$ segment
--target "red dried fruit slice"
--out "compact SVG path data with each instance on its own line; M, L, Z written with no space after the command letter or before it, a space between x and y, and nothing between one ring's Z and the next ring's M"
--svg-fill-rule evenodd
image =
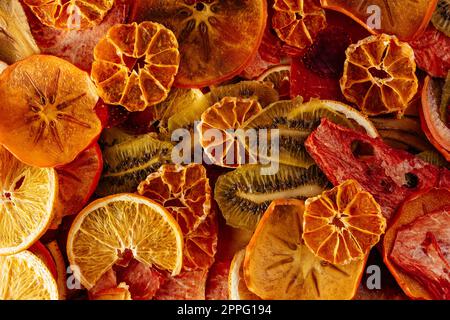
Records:
M201 270L186 272L182 272L177 276L168 278L161 286L154 298L156 300L205 300L205 287L208 271L204 269L199 269Z
M208 279L206 283L206 300L229 300L228 291L228 277L231 261L216 261L209 270Z

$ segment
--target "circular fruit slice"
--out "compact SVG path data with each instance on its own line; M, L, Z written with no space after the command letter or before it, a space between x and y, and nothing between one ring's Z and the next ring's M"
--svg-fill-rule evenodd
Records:
M378 242L386 227L386 221L381 212L381 208L370 193L366 192L355 180L349 180L329 191L325 191L319 196L306 200L303 221L303 239L307 247L320 258L330 263L344 265L356 260L364 259L374 245Z
M273 7L274 11L272 19L272 26L279 38L289 45L300 49L304 49L312 44L315 38L320 31L326 28L326 18L325 13L320 4L319 0L275 0Z
M46 266L43 261L29 251L24 251L18 254L7 256L0 256L0 300L58 300L59 297L57 285L52 274Z
M24 0L23 2L30 7L31 10L42 23L48 26L65 30L77 30L90 28L100 23L114 4L114 0Z
M199 1L169 0L162 2L158 0L140 0L136 3L132 16L134 21L155 21L163 24L174 32L180 44L181 60L180 69L176 79L176 86L188 88L199 88L220 83L237 75L251 62L257 52L263 36L267 18L267 5L265 0L233 1Z
M75 159L79 153L88 147L99 135L102 127L94 109L98 99L94 85L87 74L66 61L52 56L34 55L11 66L0 75L0 98L2 102L0 109L0 142L20 160L30 165L41 167L53 167L69 163Z
M119 194L97 200L90 204L77 216L70 229L67 244L67 253L70 264L79 267L79 273L75 274L82 285L90 290L104 273L120 260L120 256L128 250L133 254L133 258L148 266L155 266L160 269L169 271L175 276L181 271L183 256L183 236L179 225L166 209L158 204L142 196L131 194Z
M257 80L266 83L270 83L279 94L280 98L288 98L290 95L290 83L291 65L280 65L268 69L264 73L259 76Z
M172 32L161 24L150 22L144 22L139 25L135 22L131 24L118 24L110 28L105 37L100 40L94 50L94 61L92 66L91 75L103 100L107 103L115 105L122 105L129 111L140 111L164 101L167 97L178 70L180 59L177 40Z
M360 41L356 44L351 45L347 50L343 76L340 81L341 89L346 99L354 103L367 115L376 115L396 112L400 116L402 115L417 92L418 86L418 80L415 74L416 68L413 49L407 44L400 42L397 38L383 34L378 36L371 36Z
M249 289L263 299L310 300L352 299L356 292L364 270L366 259L355 261L345 266L333 265L322 260L313 254L302 241L302 219L304 208L303 201L295 200L276 200L270 205L260 222L246 250L244 265L244 276Z
M202 115L198 128L200 143L212 163L224 167L237 167L251 161L246 150L246 140L245 133L242 129L244 123L252 117L262 111L261 105L253 99L244 99L238 98L226 97L206 110ZM242 136L238 131L240 128L242 132Z
M321 0L321 4L325 8L339 11L347 15L359 23L373 33L383 33L396 35L400 39L404 41L408 41L413 39L420 35L428 25L436 6L437 0L418 0L413 2L406 0L377 0L369 1L339 0Z
M436 9L433 14L432 18L432 22L434 26L448 37L450 37L450 1L448 0L438 0L438 3Z
M230 300L260 300L260 298L250 291L247 287L244 277L243 264L245 256L245 248L236 253L231 263L229 272L228 281L228 295Z
M19 252L31 246L47 229L53 217L55 201L57 197L58 183L56 174L54 169L47 169L28 166L20 162L4 148L0 147L0 255L6 255Z

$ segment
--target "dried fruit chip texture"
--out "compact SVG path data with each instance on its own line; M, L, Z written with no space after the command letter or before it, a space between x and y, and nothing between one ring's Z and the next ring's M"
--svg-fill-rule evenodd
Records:
M413 49L407 44L401 42L395 37L382 34L378 36L370 36L347 48L343 76L340 81L341 89L346 99L354 103L367 115L376 115L390 113L395 113L402 115L417 92L418 86L418 80L415 74L416 68Z
M114 0L23 0L24 3L29 6L32 11L43 24L52 27L65 30L77 30L90 28L100 23L108 12L114 5Z
M381 213L381 208L370 193L364 191L355 180L349 180L329 191L325 191L319 196L308 199L305 203L305 209L303 223L303 238L306 245L320 258L330 263L344 265L356 260L364 259L374 245L378 242L386 227L386 220Z
M140 111L164 101L167 97L178 70L180 59L177 40L173 32L158 23L148 22L143 22L139 24L135 23L129 24L118 24L109 29L105 37L100 40L94 50L94 62L92 66L91 76L97 87L99 94L106 103L123 106L130 111Z

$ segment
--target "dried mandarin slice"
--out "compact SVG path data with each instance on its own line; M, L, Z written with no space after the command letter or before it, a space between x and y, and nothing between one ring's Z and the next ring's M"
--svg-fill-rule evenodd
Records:
M99 94L106 103L123 106L129 111L142 111L161 102L166 99L178 70L180 59L177 40L171 31L158 23L148 22L143 22L139 24L135 23L129 24L118 24L109 29L105 37L100 40L94 50L94 61L91 72L91 76L97 87Z

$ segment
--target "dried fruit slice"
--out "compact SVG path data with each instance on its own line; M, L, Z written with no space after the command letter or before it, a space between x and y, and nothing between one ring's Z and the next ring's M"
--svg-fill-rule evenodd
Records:
M110 28L105 37L100 40L94 50L94 62L92 66L91 75L103 100L107 103L115 105L121 105L130 111L140 111L164 101L167 97L178 70L180 59L177 40L172 32L161 24L150 22L144 22L139 25L135 22L131 24L118 24Z
M58 244L56 240L55 240L45 245L52 257L56 267L56 272L57 276L55 276L57 284L60 298L62 300L66 299L67 291L67 270L63 255Z
M0 98L2 102L0 109L0 142L20 160L30 165L41 167L53 167L70 163L97 138L101 130L101 123L94 110L98 99L95 88L88 75L66 61L52 56L34 55L11 66L0 75Z
M87 289L91 289L106 271L118 262L127 249L131 250L133 258L148 266L155 266L160 269L169 271L175 276L181 271L183 255L183 236L179 226L173 217L160 205L142 196L131 194L119 194L94 201L79 214L73 223L69 232L67 244L67 251L69 262L79 267L79 274L75 275Z
M0 300L58 300L59 297L57 285L52 274L46 266L43 261L29 251L24 251L18 254L7 256L0 256Z
M265 0L235 1L201 1L167 0L163 2L156 0L140 0L136 2L132 16L133 21L155 21L163 24L174 32L180 44L180 51L182 55L180 69L176 79L176 86L187 88L199 88L220 83L237 75L251 62L257 51L264 33L267 17L267 4Z
M332 264L346 265L353 261L363 259L367 256L370 250L380 239L386 228L386 220L381 213L381 208L370 193L366 192L355 180L348 180L340 185L315 197L306 200L303 221L303 239L307 247L320 258Z
M260 298L249 290L246 285L244 277L243 264L245 256L245 248L236 253L231 263L228 278L228 296L230 300L260 300Z
M0 255L6 255L19 252L31 246L47 229L54 215L54 207L57 196L58 184L56 173L53 169L47 169L28 166L20 162L4 148L0 146L0 217Z
M32 11L44 25L65 30L77 30L90 28L100 23L108 12L114 5L114 0L23 0L24 3L29 6Z
M376 115L395 112L400 116L402 115L417 92L418 86L418 80L415 74L416 66L414 59L414 52L408 44L400 42L397 38L383 34L378 36L371 36L360 41L356 44L351 45L347 50L343 76L340 81L341 89L345 97L350 101L354 103L367 115Z
M290 85L291 65L279 65L270 68L260 75L257 80L266 83L271 84L278 93L281 98L288 98L290 95Z
M273 5L274 13L272 19L272 26L279 38L289 45L300 49L304 49L313 43L318 33L326 27L326 18L325 13L320 4L319 0L275 0Z
M260 222L246 250L244 265L244 276L249 289L263 299L288 299L311 300L352 299L356 292L364 269L366 259L362 259L343 266L339 266L328 263L315 256L305 245L302 240L302 222L304 207L303 201L295 200L276 200L270 205Z
M413 2L406 0L374 0L370 1L348 0L321 0L321 4L325 8L339 11L349 16L373 33L383 33L396 35L400 39L406 41L412 40L422 33L427 26L432 16L434 10L436 6L437 0L418 0ZM378 27L376 18L382 22ZM381 16L375 15L381 13Z
M448 0L438 0L438 3L436 9L433 14L432 18L432 22L434 26L448 37L450 37L450 1Z

